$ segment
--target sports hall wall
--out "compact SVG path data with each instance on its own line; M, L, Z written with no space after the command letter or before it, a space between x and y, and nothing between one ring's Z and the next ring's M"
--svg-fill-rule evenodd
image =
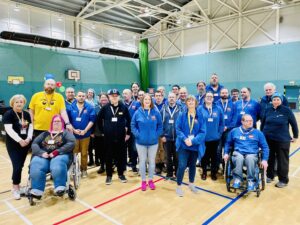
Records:
M283 92L283 86L294 80L296 84L300 84L300 42L293 42L291 43L280 44L260 47L248 48L237 50L211 53L160 60L154 60L150 62L150 82L152 86L163 85L170 91L172 83L187 87L191 94L195 94L196 90L196 82L203 80L209 82L210 75L214 72L218 74L220 83L224 85L230 89L233 88L251 87L254 99L263 96L263 85L270 81L275 83L279 92Z
M0 43L0 99L4 99L8 106L10 97L14 94L19 93L23 93L29 102L32 94L43 89L43 78L46 73L50 73L55 75L57 81L61 81L65 87L74 86L76 90L81 89L94 88L97 93L102 90L106 91L110 88L117 88L122 89L130 87L130 83L135 81L139 82L139 65L138 60L117 57L110 57L102 56L96 53L91 53L79 52L71 50L52 50L19 45L14 44ZM68 69L81 70L81 80L77 82L66 79L66 72ZM20 76L24 76L25 80L25 84L15 85L10 85L6 82L9 75Z

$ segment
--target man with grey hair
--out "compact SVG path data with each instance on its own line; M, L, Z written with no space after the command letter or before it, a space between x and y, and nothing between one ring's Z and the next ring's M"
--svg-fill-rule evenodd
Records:
M166 104L167 100L167 98L165 98L165 87L161 86L160 85L157 89L157 91L161 92L163 98L162 103L165 104Z
M261 118L263 117L266 110L268 108L272 107L272 102L271 98L274 93L277 92L275 84L269 82L264 85L265 96L262 97L260 102L261 110L260 116ZM286 98L282 94L283 98L282 105L289 107L288 106L288 102Z
M67 89L66 87L65 94L66 96L65 103L67 110L75 101L76 103L75 95L75 91L73 87L68 87Z

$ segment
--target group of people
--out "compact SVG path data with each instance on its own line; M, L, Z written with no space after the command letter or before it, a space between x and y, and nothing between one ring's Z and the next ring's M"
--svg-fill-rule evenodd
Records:
M154 174L166 170L166 179L176 179L177 183L176 194L183 197L182 182L187 166L189 174L189 189L196 194L197 190L194 184L197 160L202 168L201 180L207 180L209 167L211 180L218 180L218 171L223 162L228 160L229 153L232 151L234 187L238 188L243 181L242 166L247 165L247 187L249 191L254 190L253 183L255 179L254 172L259 149L263 150L262 165L267 171L267 182L273 182L276 173L279 179L275 187L285 187L289 181L288 176L290 143L298 138L298 127L294 114L288 107L288 103L285 97L277 92L274 84L268 83L264 85L265 94L259 102L251 98L251 89L247 87L230 91L219 83L217 74L212 74L208 85L203 81L197 82L197 95L189 95L187 88L173 85L170 93L166 96L164 87L158 87L154 94L141 91L138 83L132 83L131 89L124 89L122 93L115 89L111 89L106 93L100 93L97 97L93 88L86 91L79 90L75 93L74 87L66 88L65 97L55 91L56 83L52 76L44 81L44 91L36 93L32 96L29 106L29 114L24 108L27 99L22 95L14 95L9 102L12 109L5 113L3 120L7 134L6 146L13 165L13 194L16 199L20 199L21 172L28 152L32 147L32 158L30 164L31 194L38 197L42 196L45 188L46 174L51 171L54 182L54 193L60 195L64 194L68 166L73 153L80 153L81 157L80 167L82 177L87 177L87 166L95 164L99 167L98 174L106 172L106 184L110 186L115 166L120 182L127 183L124 173L128 164L134 173L140 172L141 180L141 190L156 189L153 179ZM260 130L256 129L258 120L262 121ZM289 126L292 126L293 138L289 132Z

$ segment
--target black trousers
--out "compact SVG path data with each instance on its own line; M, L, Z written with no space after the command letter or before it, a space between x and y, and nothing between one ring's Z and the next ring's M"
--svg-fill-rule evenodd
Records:
M31 145L30 143L29 145L23 148L20 146L15 145L9 146L7 145L8 154L12 162L13 169L12 178L13 184L16 185L20 184L21 180L22 168L23 170L24 162L25 162L28 151Z
M125 140L125 136L124 139L115 140L107 138L105 140L105 154L106 172L107 176L112 176L113 170L112 171L113 161L116 164L118 173L119 176L123 174L126 167L126 159L127 153L126 155Z
M136 168L138 155L137 152L136 146L135 144L135 140L133 134L131 134L129 139L128 140L127 142L126 140L126 147L128 152L128 156L129 160L132 164L132 168Z
M88 151L88 158L90 163L98 162L98 159L96 157L95 140L95 137L90 137L90 139ZM94 148L95 150L95 154L93 152ZM95 159L94 157L95 156Z
M104 136L95 136L95 158L96 162L100 162L100 165L103 169L105 166L105 141Z
M169 141L167 140L164 144L165 155L167 167L167 175L168 177L172 177L174 173L176 176L176 172L178 167L178 158L176 150L175 141Z
M205 142L206 148L205 154L204 155L201 161L201 165L203 170L203 174L207 172L207 165L211 164L211 173L212 173L216 174L218 170L218 161L217 154L219 143L220 140L213 140L215 141L211 141Z
M267 177L272 179L274 178L274 174L275 160L277 160L277 173L279 180L280 181L287 184L289 181L288 175L289 169L289 158L290 142L280 142L272 140L267 139L270 151L269 156L267 172Z

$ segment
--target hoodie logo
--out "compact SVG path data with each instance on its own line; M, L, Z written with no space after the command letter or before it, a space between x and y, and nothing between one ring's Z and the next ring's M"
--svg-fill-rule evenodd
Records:
M251 138L254 138L254 135L250 135L247 137Z
M227 111L230 112L231 110L231 108L227 108Z
M152 121L153 120L156 120L156 117L155 116L151 116Z

